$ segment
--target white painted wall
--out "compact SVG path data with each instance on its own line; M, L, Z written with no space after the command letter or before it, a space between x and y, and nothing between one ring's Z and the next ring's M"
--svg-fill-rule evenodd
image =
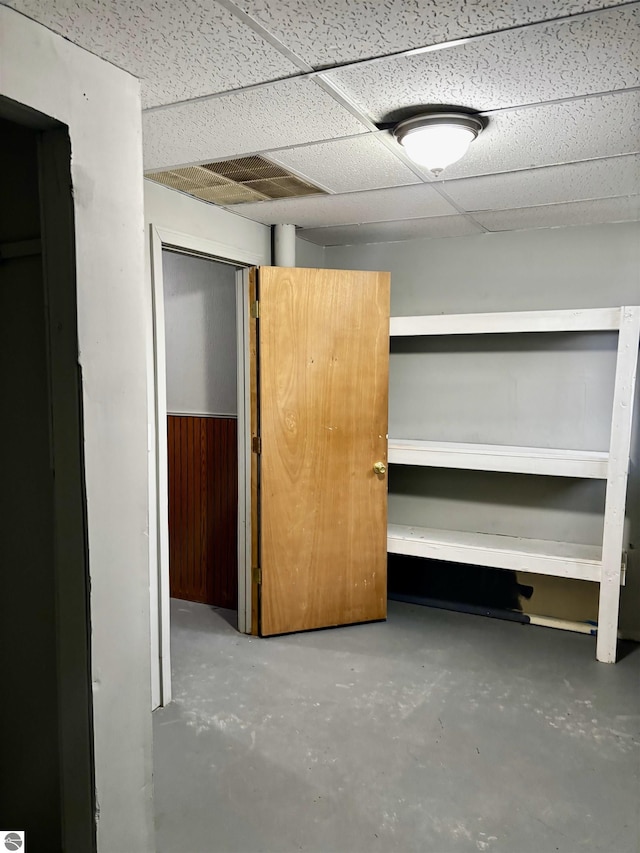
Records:
M234 250L251 251L263 258L261 263L267 265L271 260L271 229L267 226L252 221L149 180L144 180L145 215L147 233L149 224L193 237L200 237L227 246L230 258L234 256Z
M148 564L147 387L145 331L148 307L144 277L141 131L139 81L2 5L0 9L0 94L55 118L68 126L71 140L77 262L78 330L82 383L89 564L96 791L100 811L97 832L99 851L150 851L154 849L152 809Z
M402 437L426 437L439 439L606 448L615 341L610 334L576 336L494 341L497 352L485 341L402 341L392 345L390 384L390 430ZM326 267L391 271L391 313L395 315L599 307L640 303L640 224L623 224L487 234L466 237L324 248ZM596 542L601 533L602 484L514 476L505 494L504 479L496 475L414 470L405 467L390 471L390 520L415 524L429 516L431 526L500 531ZM621 621L625 634L640 638L640 614L637 607L640 589L640 430L636 427L630 477L628 513L629 540L636 546L631 552L627 587L623 590ZM545 602L557 615L576 618L570 598L585 597L585 608L594 607L596 588L576 581L536 578L535 585L544 589Z
M165 250L163 254L167 399L167 413L182 414L237 415L236 268L231 265Z

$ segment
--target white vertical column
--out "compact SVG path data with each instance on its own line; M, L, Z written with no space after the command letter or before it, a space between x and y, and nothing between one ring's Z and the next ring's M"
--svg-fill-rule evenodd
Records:
M596 655L599 661L612 663L616 661L622 553L624 532L625 510L635 383L640 335L640 307L622 307L621 313L616 370L608 473L605 502L603 543Z
M295 225L291 224L278 224L274 226L274 266L295 267Z

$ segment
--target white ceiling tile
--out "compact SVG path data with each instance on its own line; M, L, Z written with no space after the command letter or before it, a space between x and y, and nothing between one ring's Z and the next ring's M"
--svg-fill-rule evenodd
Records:
M309 79L278 82L270 86L200 102L143 113L143 128L145 167L147 171L263 151L274 148L363 133L367 130L356 118Z
M598 224L611 222L636 221L640 219L640 195L626 197L601 199L516 209L512 210L482 211L473 214L474 218L490 231L506 231L552 227Z
M451 216L420 218L403 221L380 222L358 225L351 225L313 229L304 229L297 232L299 237L319 245L328 246L402 241L423 238L464 236L483 232L470 218L459 215Z
M293 63L229 12L211 0L157 0L135 3L123 0L11 0L8 5L36 20L82 47L141 78L144 106L168 103L293 75L300 72Z
M267 225L287 223L309 228L315 228L333 225L354 224L457 214L457 210L440 196L434 188L427 184L408 186L339 195L329 195L287 199L235 205L231 209L235 212Z
M639 152L640 93L621 90L640 85L640 4L588 0L230 0L9 0L8 4L92 52L141 77L145 104L154 106L274 80L265 87L144 113L145 168L153 170L261 153L337 194L234 206L233 211L264 222L292 221L309 229L351 227L352 234L392 233L413 235L427 219L431 230L475 227L470 217L459 217L455 204L500 227L539 227L558 222L631 216L635 202L620 198L640 191ZM387 132L374 133L313 80L281 80L297 73L290 50L317 68L467 37L479 36L469 42L404 58L384 58L347 69L323 72L375 121L388 121L420 105L451 102L490 113L488 126L463 160L446 170L444 183L421 184L410 169L380 141ZM524 104L569 98L573 100L518 109ZM580 15L569 20L549 20L563 15ZM278 52L277 39L289 50ZM583 205L588 198L606 200ZM257 23L253 29L244 12Z
M454 104L481 111L628 88L640 84L640 3L597 13L576 20L543 24L487 36L471 42L441 50L403 58L390 59L338 71L327 72L327 76L376 122L393 120L399 109L432 104Z
M631 153L640 152L640 91L627 92L498 113L491 116L487 127L472 145L464 158L446 169L442 176L447 179L503 172Z
M441 0L435 2L410 2L406 0L304 0L235 0L236 4L303 59L317 67L382 55L518 25L615 5L615 0L533 0L525 3L520 0L498 0L487 2L472 0Z
M589 161L530 170L448 181L444 185L449 196L467 211L509 209L574 201L630 195L640 191L640 155L630 155L620 157Z
M346 139L308 145L285 151L267 152L266 156L303 176L311 182L335 192L352 192L419 183L420 179L383 144L376 138L377 134L370 133Z

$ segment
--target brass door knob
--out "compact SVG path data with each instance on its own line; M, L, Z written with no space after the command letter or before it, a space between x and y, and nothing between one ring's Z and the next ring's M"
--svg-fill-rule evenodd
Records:
M381 475L385 474L386 470L386 466L383 462L379 461L373 465L373 469L375 473Z

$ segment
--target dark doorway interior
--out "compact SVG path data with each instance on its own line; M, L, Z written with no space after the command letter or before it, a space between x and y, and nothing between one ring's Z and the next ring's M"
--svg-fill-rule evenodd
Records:
M0 708L0 828L25 831L27 849L49 851L94 851L95 835L89 652L89 618L77 336L75 266L68 130L0 99L0 157L4 167L0 211L0 393L4 409L0 424L0 637L0 681L4 693Z
M237 609L238 565L237 531L238 519L238 487L236 277L236 267L207 258L190 256L166 249L163 253L163 273L167 392L167 414L169 557L170 593L172 597L230 609Z

